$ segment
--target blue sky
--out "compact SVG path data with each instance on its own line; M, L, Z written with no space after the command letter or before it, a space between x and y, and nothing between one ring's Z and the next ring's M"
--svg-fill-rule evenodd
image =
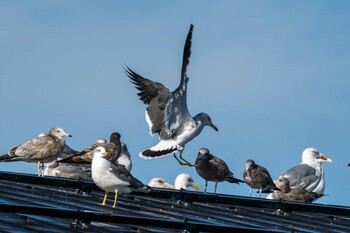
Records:
M350 169L346 166L350 159L348 148L350 140L350 107L348 103L350 96L350 46L349 15L350 5L347 1L119 1L0 1L0 77L1 83L0 102L1 110L0 120L1 154L5 153L14 145L25 142L55 126L61 127L74 136L65 140L73 149L82 150L101 137L108 138L113 131L120 132L132 155L134 165L132 173L146 184L152 177L162 177L172 184L178 173L188 172L203 191L205 182L196 174L195 169L181 166L170 156L155 160L144 160L137 156L140 151L157 143L158 136L150 137L144 115L145 107L136 95L137 91L128 80L121 67L125 64L146 77L163 83L173 91L179 83L183 45L190 23L194 24L192 52L188 73L190 80L188 86L188 106L192 115L206 111L218 127L219 133L206 127L199 136L186 145L184 157L193 162L200 148L205 146L214 154L224 159L237 177L241 179L245 160L251 159L268 168L274 178L301 161L301 152L308 147L314 147L332 159L333 164L324 164L326 176L326 195L316 203L349 205ZM36 165L22 162L0 163L0 170L23 172L36 174ZM250 188L246 185L236 185L220 183L217 192L229 194L248 195ZM213 192L214 186L211 182L208 190Z

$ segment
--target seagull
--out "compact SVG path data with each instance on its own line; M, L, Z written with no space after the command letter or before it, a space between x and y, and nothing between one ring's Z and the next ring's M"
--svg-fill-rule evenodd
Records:
M298 165L291 168L281 175L289 180L290 188L301 188L306 190L310 192L315 192L319 194L324 194L325 185L324 172L322 164L324 162L332 163L331 159L324 155L314 148L308 148L303 151L302 156L302 162Z
M59 160L55 160L49 163L45 163L46 167L44 171L44 175L46 176L50 176L68 178L80 179L87 180L91 180L91 165L89 164L75 164L59 163Z
M185 190L189 187L191 187L198 191L199 191L199 187L194 183L193 178L189 175L185 173L182 173L178 175L175 180L175 185L170 184L166 182L165 181L164 179L160 178L154 178L149 181L148 186L152 187L161 188L174 189L181 190Z
M197 191L199 191L200 190L198 186L194 183L193 178L189 175L185 173L182 173L178 175L175 180L175 189L181 190L185 190L188 188L186 187L191 187Z
M127 170L130 171L131 171L132 167L132 162L130 156L131 158L131 156L127 148L127 145L123 142L121 142L121 151L119 157L115 159L116 160L111 162L117 163L121 165L124 165Z
M304 202L308 202L306 203L312 202L323 196L323 194L319 194L315 192L311 192L307 191L306 190L301 188L297 188L291 189L289 186L289 181L288 179L284 177L279 177L275 182L275 183L279 190L275 190L272 194L272 199L279 200L291 201Z
M91 164L94 149L98 147L99 146L103 146L110 155L109 158L113 160L114 159L118 157L120 153L121 144L120 139L121 135L117 132L113 132L110 137L110 141L108 144L105 139L97 139L96 142L81 152L69 158L61 160L60 162L65 163L86 163Z
M117 203L118 193L129 193L134 191L147 192L151 190L140 181L132 176L130 172L122 165L116 164L112 164L108 159L109 154L104 147L100 146L94 149L93 156L91 167L92 179L98 187L105 191L105 195L103 201L100 205L105 205L107 197L109 192L115 192L114 203L112 207L115 208Z
M260 193L259 197L261 197L261 193L264 191L271 192L277 188L272 179L267 169L266 168L255 163L253 160L250 159L245 161L245 167L246 167L243 173L243 177L246 184L250 186L250 195L251 197L252 189L259 189L259 193Z
M16 145L6 154L0 156L0 162L24 161L27 162L38 162L38 176L40 176L40 163L47 163L52 161L59 157L65 147L65 143L64 136L72 137L71 134L67 133L61 128L55 127L50 130L48 134L39 136L23 144Z
M175 159L182 165L195 166L182 157L182 154L186 143L187 143L200 134L202 130L205 126L210 126L218 132L218 128L213 124L209 115L205 113L200 113L193 117L189 113L186 100L187 92L187 83L189 79L187 75L187 67L191 52L191 45L193 26L191 24L186 40L183 55L181 78L179 86L172 92L162 84L143 77L132 70L128 67L125 68L125 73L140 92L138 94L142 102L147 105L145 114L151 135L158 133L160 137L160 142L156 145L140 152L139 156L145 159L159 158L173 153ZM176 150L181 152L179 158L175 154Z
M195 162L195 167L198 174L206 181L205 186L205 191L203 192L206 192L208 184L208 181L212 181L215 182L215 192L216 194L217 186L218 182L229 181L227 182L234 183L244 183L244 181L238 179L233 177L233 173L230 170L227 164L221 159L209 153L209 150L206 148L201 148L199 151L197 158Z
M175 186L168 183L163 179L158 177L151 179L148 184L148 186L158 188L175 189Z

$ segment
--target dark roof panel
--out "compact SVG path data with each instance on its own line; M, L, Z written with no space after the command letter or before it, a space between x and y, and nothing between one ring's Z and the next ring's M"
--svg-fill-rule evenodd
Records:
M278 232L350 232L350 207L286 202L230 195L206 194L201 192L181 191L154 189L149 193L136 193L119 196L117 208L111 208L114 194L110 194L106 206L100 206L104 193L92 182L50 177L39 177L32 175L0 172L0 220L1 230L7 232L63 232L70 231L93 232L123 232L127 231L138 232Z

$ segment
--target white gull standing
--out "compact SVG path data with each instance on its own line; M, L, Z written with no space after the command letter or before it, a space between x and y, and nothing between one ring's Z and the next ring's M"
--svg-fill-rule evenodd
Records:
M289 186L291 189L298 188L304 189L309 192L314 192L319 194L323 194L325 189L325 178L322 163L325 162L331 163L332 160L314 148L306 148L302 154L302 162L298 165L291 168L283 173L281 177L286 177L289 181ZM270 194L267 198L271 198Z
M200 113L193 117L189 114L186 98L188 77L187 76L187 67L191 52L191 45L193 25L191 25L187 36L184 49L180 85L172 92L162 84L145 78L136 73L127 66L125 72L139 91L138 95L144 104L148 105L146 109L146 120L149 126L151 134L158 133L161 139L158 144L139 153L141 158L149 159L162 157L170 154L176 151L180 151L179 159L174 153L174 156L181 165L195 166L182 157L182 154L186 143L187 143L200 134L204 126L211 126L214 130L218 131L217 127L213 124L209 115L205 113Z
M100 146L94 149L92 162L91 165L91 175L93 180L98 187L105 191L105 195L103 201L100 205L105 205L106 203L107 196L109 192L115 192L114 203L112 207L115 208L117 202L118 194L122 193L129 193L135 191L146 192L150 191L147 186L132 176L130 172L122 165L116 164L112 164L108 159L109 154L104 147Z

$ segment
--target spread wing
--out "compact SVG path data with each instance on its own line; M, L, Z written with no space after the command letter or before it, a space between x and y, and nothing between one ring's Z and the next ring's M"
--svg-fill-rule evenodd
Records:
M169 99L170 93L169 89L162 84L158 82L153 81L143 77L132 70L128 67L126 67L125 72L132 82L136 87L139 91L138 95L144 104L148 105L146 109L146 120L148 124L150 129L150 133L154 134L155 133L161 134L161 132L164 128L164 113L168 99Z
M183 120L191 122L193 120L188 110L186 97L188 77L187 76L187 67L189 63L189 59L191 54L191 47L192 39L193 25L191 24L186 40L184 48L180 83L176 90L171 93L170 97L166 106L165 113L165 123L166 131L169 136L176 134L176 131L181 127Z

